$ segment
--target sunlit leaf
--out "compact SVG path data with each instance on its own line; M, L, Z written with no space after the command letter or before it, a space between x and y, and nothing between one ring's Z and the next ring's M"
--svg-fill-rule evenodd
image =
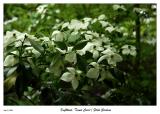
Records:
M65 60L72 63L72 62L75 63L77 62L77 57L75 52L71 52L65 55Z
M81 41L75 44L74 49L79 50L85 47L88 41L86 40L81 40Z
M8 92L15 84L17 76L17 72L15 72L9 76L8 77L5 81L4 79L4 89L5 87L4 92Z
M99 75L99 70L96 68L90 68L89 71L88 71L86 76L89 78L97 79Z
M79 82L76 77L74 78L73 79L71 83L74 90L76 90L78 88Z
M8 74L7 72L7 76L9 76L16 71L17 67L17 66L14 67L9 69Z
M32 52L35 56L37 58L42 54L38 51L34 49L33 48Z
M80 35L78 34L74 35L70 35L69 39L68 37L68 42L71 43L73 43L77 41L80 37Z
M102 69L101 74L100 72L101 76L102 77L98 80L101 81L102 81L106 79L109 80L114 80L115 79L111 73L107 70Z
M34 48L41 53L45 52L44 51L44 48L37 42L32 39L28 38L29 41Z
M56 54L53 58L52 60L49 68L49 72L54 73L54 75L59 77L60 76L64 66L61 55L60 54Z

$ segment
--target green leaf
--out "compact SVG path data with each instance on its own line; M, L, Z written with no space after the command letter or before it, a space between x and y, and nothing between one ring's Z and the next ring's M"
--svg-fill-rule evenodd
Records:
M65 55L65 60L72 63L76 63L77 61L76 53L75 52L71 52Z
M116 89L111 89L109 90L104 94L101 96L103 99L108 99L112 94L112 93L116 91Z
M107 71L103 69L102 68L101 75L101 79L100 77L99 81L103 81L105 79L110 80L114 80L115 79L111 73L107 70Z
M76 45L74 47L75 50L79 50L85 47L88 41L86 40L81 40L80 42L76 43Z
M49 69L51 73L54 73L54 75L59 77L60 76L62 71L64 67L64 66L61 60L59 60L61 59L57 60L55 64L52 66L50 66L50 69Z
M44 51L44 48L37 42L29 38L28 39L29 41L33 47L34 48L41 53L45 52Z
M8 74L7 72L7 76L9 76L13 73L14 73L17 68L17 66L14 67L9 69Z
M63 42L64 40L64 34L62 32L58 31L54 31L52 34L53 38L54 41L59 42Z
M121 62L123 59L120 55L115 53L111 59L116 62Z
M76 64L77 64L78 68L79 69L85 72L86 72L87 66L88 65L87 60L85 57L86 56L82 56L78 54L77 55L77 60L78 60Z
M72 82L71 83L74 90L76 90L78 88L79 82L76 77L72 80Z
M99 70L95 68L90 68L88 72L87 73L87 77L89 78L93 78L97 79L99 75Z
M41 54L41 53L35 49L33 49L32 52L35 56L37 59Z
M98 31L96 32L101 33L103 29L101 23L98 21L96 21L96 22L92 24L92 27L93 31Z
M71 30L68 30L63 32L64 38L63 42L64 41L67 41L71 34Z
M9 97L10 102L13 102L10 104L15 105L22 105L20 106L25 105L35 105L30 101L28 101L30 100L26 98L20 99L18 99L13 97Z
M78 34L74 35L70 35L69 39L68 37L68 42L71 43L75 43L80 37L80 35Z
M73 80L74 76L74 75L69 72L65 72L61 77L60 79L66 82L71 82Z
M33 58L29 58L27 59L32 69L32 73L36 76L38 77L39 75L40 70L39 67L36 66L32 59Z
M49 72L54 73L54 75L59 77L60 76L62 71L64 67L63 60L63 58L58 52L53 58L49 68Z
M15 72L9 76L7 77L9 78L5 79L4 84L4 92L8 92L15 84L17 76L17 72Z
M112 74L108 71L103 72L103 75L106 75L106 79L111 79L111 80L115 79Z
M131 50L130 53L130 55L135 56L136 56L137 53L136 50Z
M58 47L63 50L67 50L67 46L65 42L55 42Z

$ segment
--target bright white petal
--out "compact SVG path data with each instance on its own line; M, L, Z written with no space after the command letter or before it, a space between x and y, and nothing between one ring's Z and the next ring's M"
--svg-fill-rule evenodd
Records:
M128 48L128 45L124 45L123 44L122 49Z
M136 56L137 52L136 54L136 50L131 50L130 53L130 55L135 56Z
M62 29L68 27L69 23L70 22L67 22L62 25Z
M109 48L105 50L101 53L107 55L109 56L114 54L114 52Z
M93 58L96 59L99 57L99 52L96 50L94 50L93 53Z
M99 64L95 62L91 62L90 65L92 65L94 68L99 69Z
M71 74L75 75L75 71L76 73L75 68L71 67L67 67L67 69Z
M15 55L9 55L5 58L4 62L4 66L14 66L17 62L18 64L18 60L13 56Z
M122 50L122 54L127 55L131 52L130 51L128 48L126 48Z
M62 80L66 82L70 82L74 79L74 75L68 72L66 72L62 75L61 80Z
M105 30L109 32L110 33L114 31L116 29L112 26L108 27L105 29Z
M85 38L86 40L90 40L94 38L93 37L92 35L85 34Z
M66 54L65 59L67 61L73 63L71 62L75 63L77 62L76 52L75 54L75 52L71 52L71 53Z
M103 20L107 17L103 14L99 16L98 19L99 20Z
M101 56L98 60L97 63L99 63L105 59L107 59L107 55L105 55Z
M102 26L103 27L107 27L105 26L109 25L109 23L105 21L100 21L100 22Z

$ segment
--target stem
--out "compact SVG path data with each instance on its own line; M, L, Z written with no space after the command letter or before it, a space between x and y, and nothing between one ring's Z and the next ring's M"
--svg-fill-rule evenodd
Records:
M27 37L25 34L24 39L22 42L22 45L20 50L19 53L19 60L21 63L22 58L22 54L23 50L24 42Z

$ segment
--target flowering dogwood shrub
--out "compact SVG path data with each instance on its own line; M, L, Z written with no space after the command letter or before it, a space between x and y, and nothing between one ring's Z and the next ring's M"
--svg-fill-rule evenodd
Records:
M130 75L126 71L120 70L118 66L122 64L126 57L135 58L137 54L137 50L133 43L117 43L116 40L117 35L123 35L120 37L128 37L129 34L126 27L122 25L116 25L108 20L108 17L104 14L99 15L95 18L87 17L80 19L72 19L68 21L64 20L65 21L57 20L56 23L50 28L51 32L49 36L45 35L41 36L37 36L37 34L30 33L34 27L38 26L41 21L45 19L49 9L49 5L39 5L36 9L36 16L40 17L35 23L28 26L28 32L27 33L16 30L8 31L4 34L4 72L5 78L4 83L5 91L3 92L7 93L11 91L15 91L16 95L20 100L26 98L32 101L36 104L57 105L70 104L70 103L70 101L74 100L71 104L94 104L98 104L99 100L103 105L103 100L107 102L112 102L107 99L115 94L113 93L119 92L117 88L124 86L123 83L129 83L123 79ZM113 5L113 10L117 11L118 10L126 11L126 8L122 5ZM58 8L54 11L57 15L61 12ZM86 100L93 94L94 98L91 98L91 100ZM48 16L47 19L51 19ZM67 97L69 100L66 100ZM98 86L102 85L102 87Z

